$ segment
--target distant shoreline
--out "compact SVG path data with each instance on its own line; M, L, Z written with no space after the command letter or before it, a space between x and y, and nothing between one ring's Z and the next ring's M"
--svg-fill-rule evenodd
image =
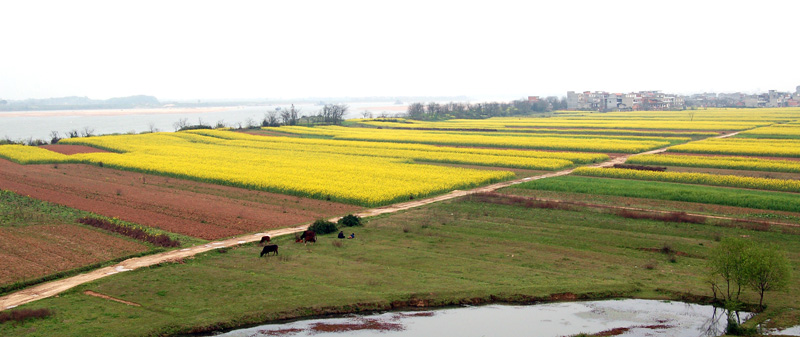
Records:
M94 109L72 110L49 110L27 111L22 111L0 112L0 118L5 117L42 117L65 116L107 116L130 115L168 114L204 113L209 112L215 112L233 109L236 107L230 106L228 107L215 107L183 108L151 108L117 109Z

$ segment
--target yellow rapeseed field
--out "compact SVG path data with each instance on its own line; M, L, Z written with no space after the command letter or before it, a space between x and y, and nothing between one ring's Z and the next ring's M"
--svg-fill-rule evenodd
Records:
M71 155L74 159L94 163L102 163L108 167L165 175L294 195L372 206L417 198L457 189L467 188L511 178L515 175L506 171L467 169L463 168L416 164L407 159L401 158L317 152L242 146L235 141L189 133L158 133L135 135L119 135L66 139L61 141L66 144L78 144L107 149L118 153L90 153Z
M4 158L21 164L61 163L62 162L79 162L76 160L66 155L37 147L12 144L13 145L4 145L0 146L0 158Z
M714 154L748 155L759 156L782 157L800 157L800 140L790 139L768 139L734 138L715 139L713 138L670 147L667 151L674 152L701 153Z
M505 148L518 148L579 151L598 152L612 152L635 153L654 149L689 140L688 138L672 138L668 140L664 138L628 136L617 137L600 135L592 136L572 135L568 136L496 133L482 133L409 130L376 129L372 128L350 128L333 126L308 128L309 127L280 127L278 131L300 134L325 136L329 136L335 139L406 143L464 146L475 146Z

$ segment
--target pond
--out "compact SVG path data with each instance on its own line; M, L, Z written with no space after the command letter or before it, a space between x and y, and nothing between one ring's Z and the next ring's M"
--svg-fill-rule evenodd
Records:
M277 324L270 324L227 332L221 335L231 337L286 336L482 336L569 336L581 333L591 334L606 331L608 336L682 336L689 337L722 335L726 325L726 312L711 306L669 301L626 299L597 301L541 304L535 305L492 305L421 311L390 312L370 315L354 315L345 317L316 319ZM750 317L748 313L739 313L742 321Z

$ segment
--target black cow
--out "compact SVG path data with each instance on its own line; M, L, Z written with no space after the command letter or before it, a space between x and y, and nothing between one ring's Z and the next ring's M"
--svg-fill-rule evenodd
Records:
M260 254L260 257L263 257L265 254L268 255L272 252L274 252L276 256L277 254L278 256L278 245L272 244L270 245L268 245L264 246Z

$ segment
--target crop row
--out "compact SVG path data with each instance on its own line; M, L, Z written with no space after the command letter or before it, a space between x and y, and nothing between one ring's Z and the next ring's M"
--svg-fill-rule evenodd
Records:
M800 205L797 201L797 194L731 188L690 185L666 182L638 181L576 176L565 176L552 178L536 180L517 185L517 188L603 195L688 202L781 211L800 212Z
M376 127L383 127L399 129L444 130L477 130L475 131L488 130L506 132L579 135L623 135L657 137L701 137L718 135L718 132L706 131L680 131L658 130L645 130L598 128L573 128L565 127L553 128L531 125L507 125L507 123L468 123L428 122L397 119L393 121L385 121L378 119L365 119L353 121L358 124Z
M702 153L713 154L746 155L780 157L800 157L800 139L796 140L790 139L772 139L768 140L743 138L729 138L719 139L713 138L679 145L673 146L668 149L669 152Z
M469 188L514 177L513 173L505 171L477 170L451 167L415 164L405 159L357 155L256 148L236 145L235 141L228 145L185 139L182 133L173 134L155 133L138 135L121 135L66 139L63 143L87 145L112 150L121 153L88 153L71 155L77 159L121 169L185 178L214 183L370 206L379 205L431 195L456 189Z
M513 150L462 148L448 147L418 144L380 143L373 142L283 137L261 137L238 133L213 130L194 130L183 134L200 135L208 138L194 138L199 141L211 141L215 138L237 142L228 142L240 146L275 149L291 149L302 151L362 155L411 159L423 161L507 167L513 167L537 169L557 169L577 163L590 163L607 160L608 156L603 154L587 153Z
M335 139L346 140L426 144L460 146L474 146L504 148L518 148L599 152L612 152L635 153L672 145L676 140L656 140L652 138L640 139L605 137L572 137L537 135L516 135L500 134L496 135L429 131L407 130L363 129L355 131L351 128L335 127L280 127L280 131L304 134L331 136ZM684 141L689 139L683 138L676 141Z
M775 160L747 157L721 156L702 156L680 155L665 155L638 155L627 158L626 163L649 165L660 165L690 167L716 168L759 171L781 172L800 173L800 161L786 160Z
M765 178L747 177L732 175L719 175L703 173L685 172L665 172L636 170L609 168L601 168L579 167L572 172L577 175L600 177L658 181L684 183L756 189L790 192L800 192L800 180L790 180Z
M740 133L739 137L754 138L765 138L788 139L800 139L800 125L794 124L779 124L775 125L748 130Z

